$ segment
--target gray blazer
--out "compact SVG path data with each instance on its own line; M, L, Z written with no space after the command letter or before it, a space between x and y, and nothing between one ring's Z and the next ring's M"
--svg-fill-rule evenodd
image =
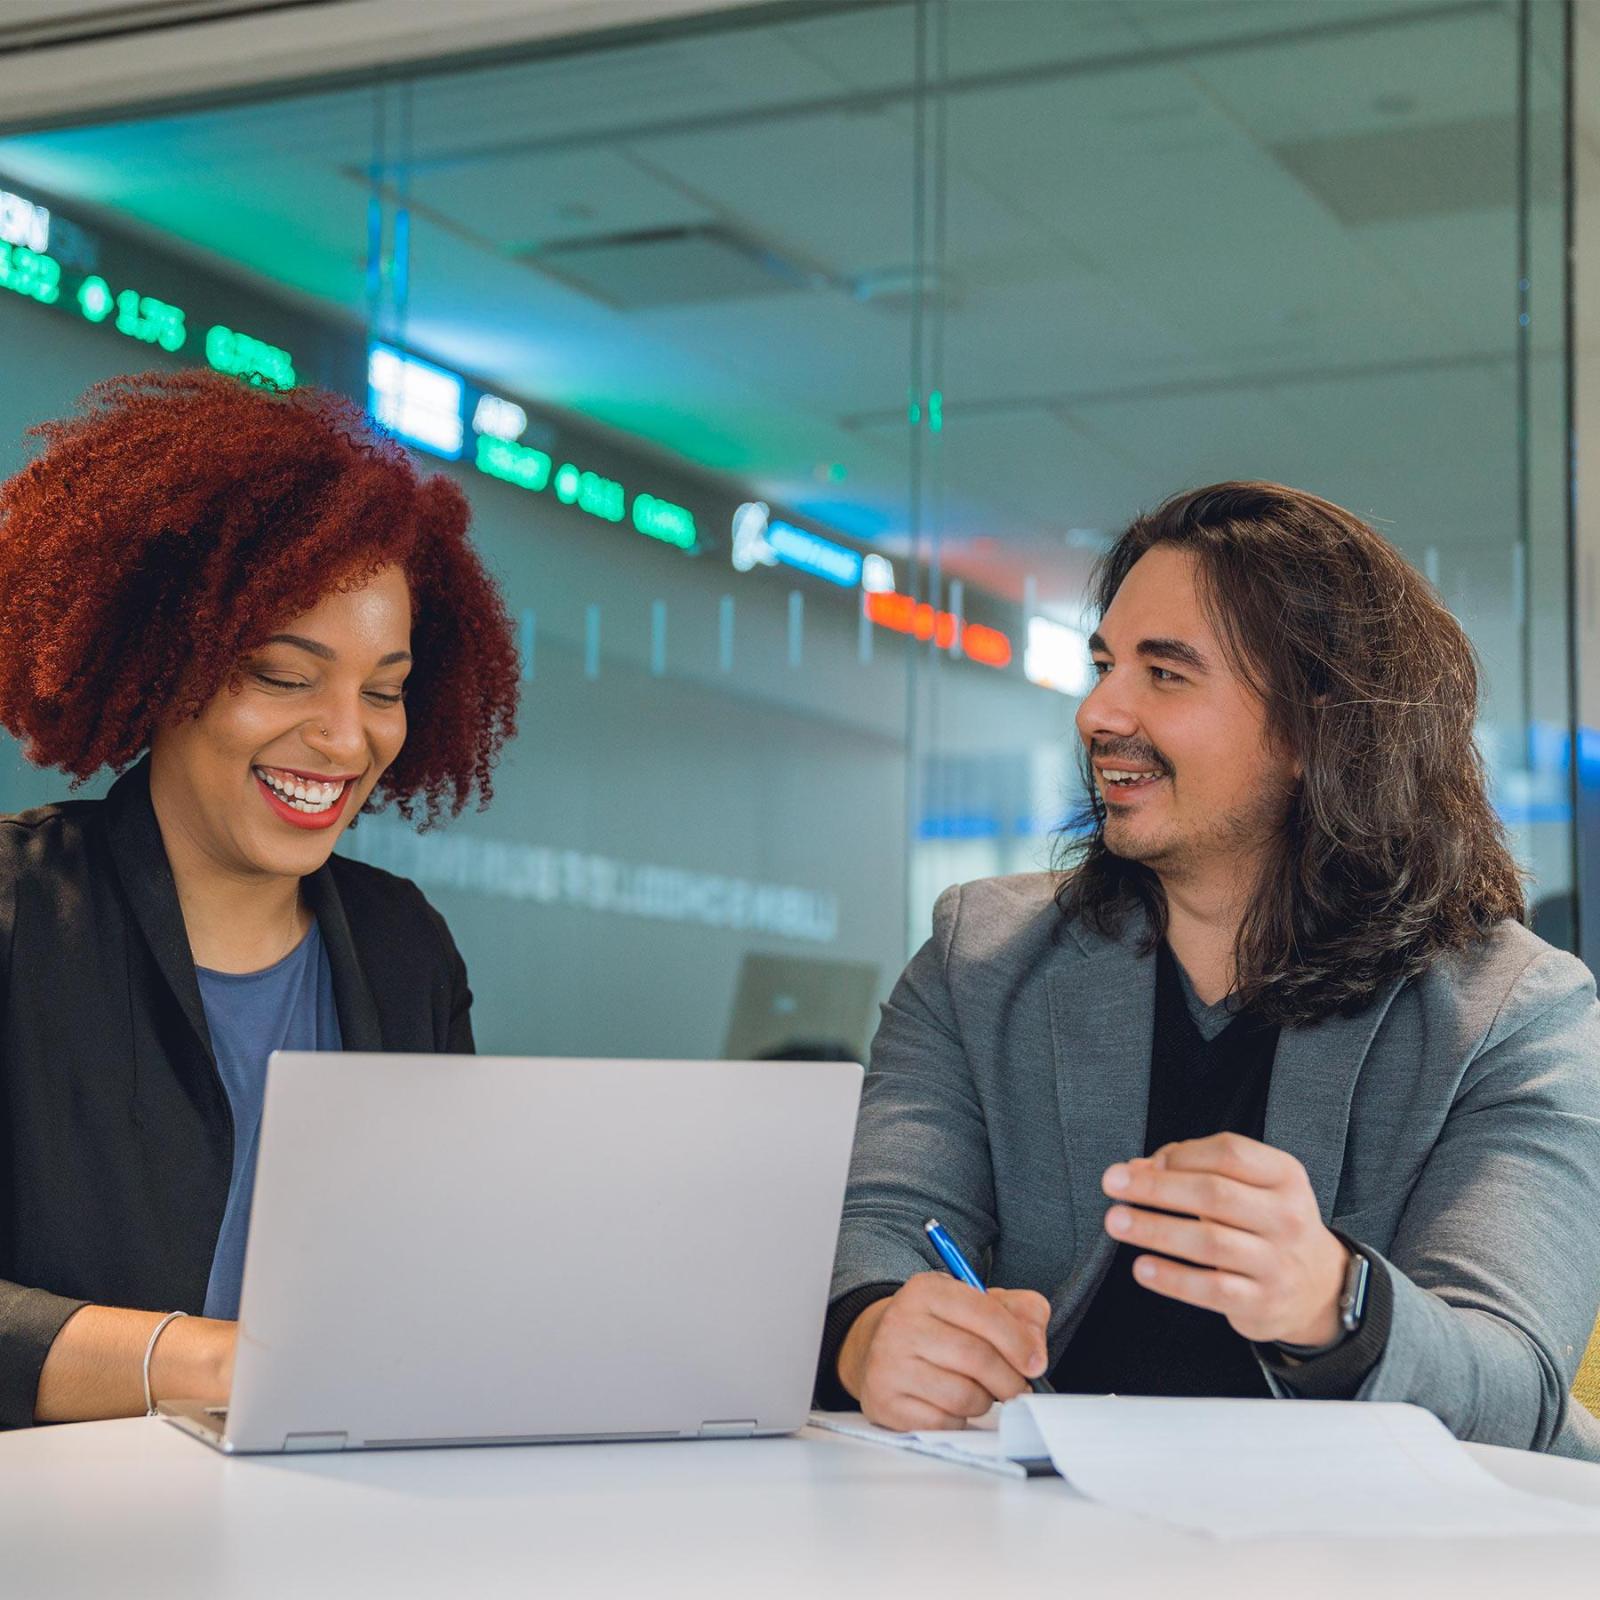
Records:
M1567 1394L1600 1303L1600 1010L1589 970L1517 924L1503 923L1473 952L1442 960L1421 978L1389 985L1361 1014L1282 1031L1273 1071L1264 1137L1303 1162L1324 1218L1389 1263L1395 1293L1390 1340L1358 1397L1415 1402L1434 1412L1461 1438L1600 1459L1600 1423ZM914 957L884 1007L865 1087L831 1293L938 1269L921 1224L935 1214L970 1251L988 1254L990 1282L1040 1291L1051 1301L1050 1361L1060 1357L1113 1255L1100 1181L1106 1165L1143 1152L1154 1007L1154 959L1063 918L1052 900L1057 879L1037 874L967 883L938 898L932 937ZM1293 1393L1267 1371L1274 1393Z

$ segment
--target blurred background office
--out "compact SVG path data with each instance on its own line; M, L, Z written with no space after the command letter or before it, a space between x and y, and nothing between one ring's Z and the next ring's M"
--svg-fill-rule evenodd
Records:
M1591 0L769 0L0 0L0 474L27 459L24 431L109 374L196 363L348 392L471 496L478 538L519 619L525 704L491 810L420 836L394 817L365 818L341 849L416 879L447 915L472 970L480 1048L553 1054L703 1056L863 1050L884 996L948 882L1044 866L1078 791L1072 714L1089 681L1082 606L1089 567L1130 515L1176 489L1226 477L1277 478L1347 504L1395 540L1466 624L1485 667L1480 743L1545 936L1590 958L1600 946L1600 755L1600 576L1600 352L1600 12ZM65 794L0 735L0 812Z

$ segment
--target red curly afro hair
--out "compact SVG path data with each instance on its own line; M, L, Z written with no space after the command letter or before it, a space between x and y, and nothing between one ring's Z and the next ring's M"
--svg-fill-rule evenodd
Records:
M372 797L426 823L460 812L476 790L480 809L491 798L491 767L515 728L518 669L511 622L502 594L467 540L469 506L461 490L442 476L420 477L408 456L343 397L310 388L279 393L203 370L121 376L90 388L77 415L29 430L47 441L43 453L0 487L0 724L23 742L28 759L83 780L105 766L120 772L141 756L159 723L198 712L229 680L242 654L335 589L356 587L380 567L397 563L411 586L414 667L407 686L408 738Z

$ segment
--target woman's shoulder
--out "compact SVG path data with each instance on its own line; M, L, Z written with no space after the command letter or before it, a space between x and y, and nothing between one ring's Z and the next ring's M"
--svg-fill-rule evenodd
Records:
M0 814L0 882L16 882L31 876L55 876L82 861L88 836L97 824L104 805L100 800L71 800L38 807L16 813Z
M351 926L383 930L394 936L424 926L450 940L444 919L413 880L337 853L327 863Z
M0 816L0 974L7 970L23 906L55 908L80 905L86 896L93 852L90 839L102 802L85 800L64 802Z
M353 940L370 972L384 972L391 981L418 984L425 990L442 981L447 987L465 984L465 964L444 918L412 880L337 853L329 859L328 869Z

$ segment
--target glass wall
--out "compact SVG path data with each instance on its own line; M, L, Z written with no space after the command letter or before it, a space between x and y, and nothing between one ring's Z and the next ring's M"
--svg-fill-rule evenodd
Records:
M939 888L966 877L1043 868L1076 789L1072 712L1087 683L1082 604L1089 567L1131 515L1177 489L1231 476L1281 479L1350 505L1392 536L1463 619L1482 653L1487 687L1481 733L1501 811L1535 883L1542 932L1572 938L1563 210L1565 7L1347 1L910 1L834 8L768 6L727 24L239 105L0 139L9 269L0 298L0 353L13 380L0 395L0 471L24 459L22 430L112 371L283 354L297 378L360 395L435 468L460 480L520 624L525 704L490 810L420 837L391 817L364 818L343 849L418 879L452 923L472 971L482 1047L543 1053L735 1055L802 1045L859 1051ZM0 810L62 792L3 747Z
M1572 867L1567 678L1567 510L1562 183L1563 7L1400 4L962 5L928 8L929 146L940 158L929 226L930 277L943 288L926 345L927 386L942 393L941 429L928 443L940 492L923 531L933 571L1002 590L1028 614L1076 627L1086 564L1136 509L1181 488L1232 477L1283 480L1351 507L1395 541L1465 623L1482 657L1486 690L1479 735L1517 855L1531 870L1541 932L1570 940ZM934 784L990 757L989 730L947 715L930 729L924 766ZM1011 866L1015 850L928 844L919 849L918 886ZM1026 752L1031 771L1055 776L1060 741L1045 739Z

